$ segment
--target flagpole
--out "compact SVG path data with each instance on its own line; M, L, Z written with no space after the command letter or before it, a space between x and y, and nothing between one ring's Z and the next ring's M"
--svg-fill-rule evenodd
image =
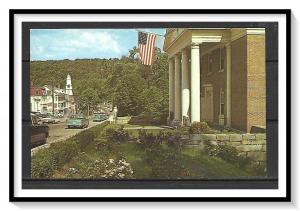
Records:
M163 37L164 37L166 36L159 34L150 32L142 31L144 30L135 29L136 31L145 33L152 34Z

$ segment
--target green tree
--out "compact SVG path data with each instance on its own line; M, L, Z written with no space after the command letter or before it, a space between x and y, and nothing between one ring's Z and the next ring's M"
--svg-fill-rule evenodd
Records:
M93 107L99 103L99 99L96 91L93 89L89 87L90 88L85 89L79 96L78 98L80 106L82 107L82 110L86 111L86 114L89 115L91 114L90 107L93 106Z

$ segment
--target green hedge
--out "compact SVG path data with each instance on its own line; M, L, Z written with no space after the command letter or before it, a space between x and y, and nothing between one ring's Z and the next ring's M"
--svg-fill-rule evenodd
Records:
M109 123L105 122L92 128L84 131L67 140L62 142L52 143L49 148L45 148L40 150L32 156L31 165L31 174L32 178L51 178L55 172L61 168L67 163L71 161L74 157L78 156L80 152L83 152L90 143L94 142L95 137L99 136L103 130Z

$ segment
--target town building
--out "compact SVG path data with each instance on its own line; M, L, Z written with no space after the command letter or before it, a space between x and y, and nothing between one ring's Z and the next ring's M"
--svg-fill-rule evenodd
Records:
M38 112L46 114L48 113L52 113L53 111L53 105L54 107L54 114L62 114L64 115L69 112L74 113L75 113L75 105L72 87L71 79L70 75L67 76L66 85L66 89L62 89L57 87L53 87L49 85L45 85L42 87L36 87L32 84L30 89L31 107L31 112Z
M31 111L34 112L41 112L42 106L41 107L41 103L44 99L45 94L46 96L46 92L45 88L41 87L35 87L32 85L31 84L30 91L30 95Z
M169 28L166 32L164 46L164 51L168 54L169 60L169 122L179 121L183 124L204 121L214 125L221 125L237 129L246 132L250 132L253 126L265 127L266 123L265 55L265 29L261 28Z

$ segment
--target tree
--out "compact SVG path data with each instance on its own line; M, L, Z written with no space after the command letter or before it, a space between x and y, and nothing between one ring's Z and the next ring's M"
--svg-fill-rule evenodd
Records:
M86 89L79 95L79 104L81 105L82 109L82 110L86 110L87 115L90 115L90 108L91 106L95 106L99 101L99 99L96 91L90 87Z
M140 60L136 59L137 48L133 47L129 52L127 58L95 59L77 59L73 61L69 60L55 61L33 61L30 63L31 81L38 86L42 86L46 84L64 87L67 74L71 74L73 86L73 92L76 97L81 108L82 112L90 113L90 108L105 102L111 102L118 107L118 114L123 116L126 115L139 115L147 113L151 118L165 120L168 112L168 68L167 55L158 48L155 49L155 63L151 67L141 64Z

